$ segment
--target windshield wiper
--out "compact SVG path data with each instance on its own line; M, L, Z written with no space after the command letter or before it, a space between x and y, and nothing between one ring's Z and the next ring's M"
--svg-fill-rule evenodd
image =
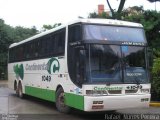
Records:
M135 79L134 79L138 86L139 84L140 86L140 83L137 76L135 76Z

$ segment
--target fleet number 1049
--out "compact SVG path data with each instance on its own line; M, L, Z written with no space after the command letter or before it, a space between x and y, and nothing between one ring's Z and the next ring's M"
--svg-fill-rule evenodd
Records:
M42 76L42 81L45 81L50 82L51 80L51 76Z

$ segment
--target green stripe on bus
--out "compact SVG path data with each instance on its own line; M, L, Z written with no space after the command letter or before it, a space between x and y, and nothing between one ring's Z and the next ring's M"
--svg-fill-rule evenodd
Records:
M54 102L55 100L55 91L54 90L50 90L38 88L35 87L25 86L25 92L28 96L29 95L39 98L49 101Z
M25 94L29 95L42 99L53 102L55 102L55 96L56 94L54 90L50 90L38 88L29 86L25 86ZM76 108L80 110L84 110L84 96L77 95L75 94L65 93L65 104L71 107Z
M77 95L75 94L65 93L65 104L71 107L76 108L80 110L84 110L84 96Z

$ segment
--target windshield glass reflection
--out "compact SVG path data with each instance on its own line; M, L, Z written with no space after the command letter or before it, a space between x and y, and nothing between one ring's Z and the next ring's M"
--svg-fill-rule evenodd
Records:
M95 82L121 82L120 72L120 58L121 54L120 52L120 48L119 46L107 45L91 45L90 48L89 52L90 56L90 61L89 66L90 64L90 69L88 73L89 73L90 77L90 81Z
M123 61L124 77L124 81L130 83L135 83L136 81L137 85L139 83L145 83L147 79L146 80L147 74L146 68L145 53L145 49L144 47L130 46L122 46L122 53Z
M87 40L101 40L114 41L118 41L125 42L123 41L134 42L141 42L146 43L145 35L144 34L144 30L142 28L126 27L122 26L124 27L118 26L112 26L96 25L84 25L84 39Z
M85 60L89 63L86 63L86 76L89 82L97 82L102 83L100 82L119 83L144 83L148 82L147 71L145 59L145 49L144 47L128 46L108 45L101 45L93 44L88 46L88 50L86 50L86 54L87 60Z

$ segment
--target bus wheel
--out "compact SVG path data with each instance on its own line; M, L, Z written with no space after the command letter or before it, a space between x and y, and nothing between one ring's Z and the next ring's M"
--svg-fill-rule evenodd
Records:
M24 97L22 88L22 84L20 82L18 85L18 95L21 99L22 98Z
M15 80L14 85L14 89L16 93L16 95L18 95L18 91L17 82Z
M66 104L65 106L65 98L64 91L61 87L57 90L56 95L56 107L58 110L59 111L63 113L69 113L70 111L70 106L69 108Z

